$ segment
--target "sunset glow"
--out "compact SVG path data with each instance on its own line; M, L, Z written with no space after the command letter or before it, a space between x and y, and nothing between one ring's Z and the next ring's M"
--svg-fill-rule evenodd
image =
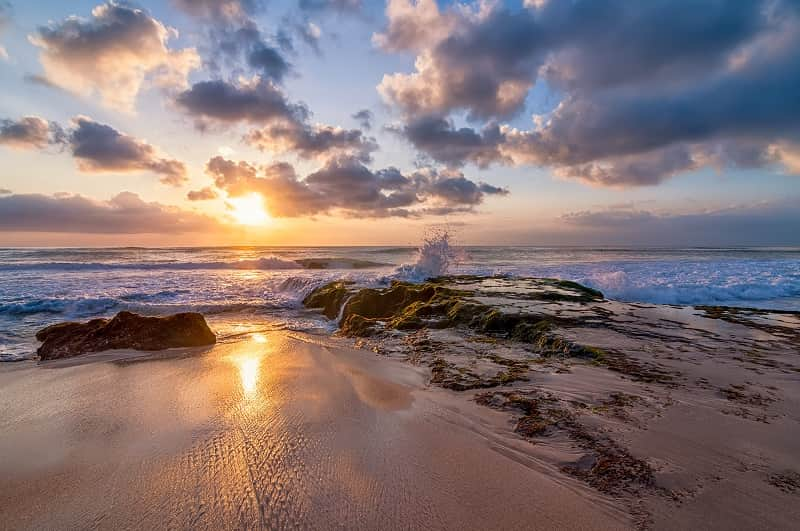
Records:
M262 195L256 193L252 193L245 196L236 198L232 198L227 201L232 207L230 212L238 224L254 226L261 226L266 224L271 220L264 208Z
M0 104L0 245L292 245L415 244L430 227L455 226L463 244L695 246L800 245L800 137L796 131L800 113L795 97L800 43L800 13L789 0L757 0L741 3L701 1L699 5L608 0L600 17L581 1L323 0L205 0L60 2L0 0L0 81L7 96Z
M798 523L800 399L800 0L0 0L0 522L2 529L478 529L795 529Z

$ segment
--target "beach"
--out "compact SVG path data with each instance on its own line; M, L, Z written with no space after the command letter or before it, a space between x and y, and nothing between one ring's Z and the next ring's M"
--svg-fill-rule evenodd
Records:
M415 254L407 248L289 249L264 257L264 249L105 250L100 256L85 250L12 250L0 270L2 341L0 383L0 526L4 529L81 528L221 529L381 529L793 529L799 516L800 466L796 453L800 427L800 314L797 310L797 251L592 251L471 249L471 262L452 263L453 249L422 248ZM213 346L156 351L108 350L47 361L36 357L35 331L54 323L112 317L119 310L160 317L182 311L201 312L217 339ZM558 278L528 276L532 269ZM737 293L736 305L718 305Z
M545 308L598 314L598 307L609 308L603 330L588 322L559 332L615 358L535 355L517 341L434 326L407 333L389 330L361 338L264 329L224 338L215 346L154 352L108 351L48 362L24 361L0 366L0 521L4 529L80 528L439 529L792 529L800 513L796 501L800 491L796 443L800 430L800 371L794 345L798 315L701 310L597 300L593 303L556 301L540 304Z
M464 529L613 529L631 526L626 513L578 481L553 473L552 467L530 455L532 446L509 431L507 416L427 385L427 370L307 336L273 331L202 351L181 349L154 354L118 351L37 365L33 362L0 365L0 453L0 527L7 529L77 528L125 528L176 529L248 528L367 529L387 528Z

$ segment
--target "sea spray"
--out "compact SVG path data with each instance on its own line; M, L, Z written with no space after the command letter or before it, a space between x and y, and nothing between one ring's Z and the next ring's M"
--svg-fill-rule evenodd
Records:
M424 237L421 245L418 250L416 260L413 264L405 264L398 267L394 277L414 282L420 282L428 279L446 274L459 258L459 253L452 243L452 236L448 230L434 230Z

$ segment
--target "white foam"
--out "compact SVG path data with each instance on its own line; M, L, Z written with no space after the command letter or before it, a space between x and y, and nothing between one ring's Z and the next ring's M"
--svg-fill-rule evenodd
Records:
M413 264L404 264L397 268L394 276L406 280L419 282L431 278L444 275L450 270L451 266L456 260L457 252L451 243L451 236L447 230L437 230L424 237L422 244L418 250L416 260Z

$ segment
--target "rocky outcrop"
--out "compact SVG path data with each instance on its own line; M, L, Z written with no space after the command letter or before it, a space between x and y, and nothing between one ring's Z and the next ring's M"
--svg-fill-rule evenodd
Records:
M351 283L334 282L316 289L304 300L305 307L321 309L328 318L342 317L339 324L341 334L353 337L366 337L385 329L414 330L425 328L449 328L462 326L481 333L501 335L537 345L542 352L573 354L582 354L584 349L551 332L560 319L551 312L543 312L541 305L558 302L578 304L603 301L603 293L572 282L552 279L516 279L512 281L503 277L481 277L459 276L433 279L420 284L396 281L386 288L358 288Z
M113 349L129 349L151 351L180 347L189 347L209 345L216 343L216 336L209 328L203 316L198 313L183 313L162 317L149 317L123 311L111 319L95 319L85 323L70 322L53 325L40 330L35 337L43 343L36 352L42 360L49 360L73 357L83 354Z

